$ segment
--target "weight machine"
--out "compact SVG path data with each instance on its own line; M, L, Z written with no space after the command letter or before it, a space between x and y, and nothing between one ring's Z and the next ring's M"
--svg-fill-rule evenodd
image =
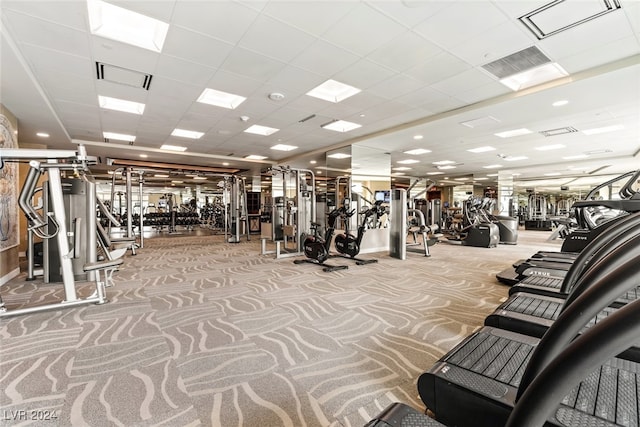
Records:
M96 262L96 201L95 182L87 178L86 211L93 214L86 215L85 224L77 218L73 218L73 228L69 230L65 203L64 190L61 171L71 171L74 175L88 171L88 165L96 163L96 158L87 155L84 147L80 145L77 152L68 150L9 149L0 151L0 168L4 167L4 162L29 162L30 167L18 199L18 204L27 217L28 229L45 241L54 239L57 246L57 260L63 285L64 300L39 306L7 310L0 297L0 317L32 313L93 303L98 304L106 304L105 288L108 278L101 280L101 270L107 274L123 263L122 259ZM79 298L76 291L74 272L74 260L79 260L84 242L87 251L81 267L90 280L94 279L96 288L93 294L86 298ZM46 173L48 180L48 194L44 199L50 206L50 212L45 208L44 215L38 211L40 206L33 206L31 202L39 179ZM45 250L44 260L48 256Z
M124 167L113 170L110 203L112 209L115 205L115 196L118 196L119 205L118 209L120 214L119 222L125 224L126 228L124 238L132 242L128 247L135 256L137 247L143 248L144 242L144 235L143 231L144 225L143 202L143 197L144 171L135 171L130 167ZM137 175L139 214L134 217L133 186L134 175ZM116 192L117 180L119 174L125 182L125 192ZM135 225L138 225L140 240L139 245L136 241L136 236L133 229ZM125 212L126 218L122 219L122 196L125 195ZM112 222L111 221L108 230L110 234Z

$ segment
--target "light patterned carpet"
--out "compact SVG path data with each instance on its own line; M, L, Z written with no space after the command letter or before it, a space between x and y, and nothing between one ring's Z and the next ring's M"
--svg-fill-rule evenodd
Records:
M549 233L521 231L519 245L485 249L439 243L431 249L431 259L410 252L406 261L392 259L385 253L369 254L380 262L329 273L311 264L294 265L292 260L259 255L259 240L226 245L221 236L182 236L150 238L136 256L129 256L115 276L116 286L106 289L110 304L67 309L0 320L0 425L121 426L247 426L338 427L361 426L394 400L424 409L416 390L416 377L481 324L507 294L509 288L496 282L495 273L538 249L559 250L560 242L544 242ZM61 286L25 281L24 273L2 288L2 296L9 308L42 303L60 297ZM55 415L54 421L27 421L32 415L40 416ZM82 284L80 294L90 292L90 286ZM336 258L332 264L350 263Z

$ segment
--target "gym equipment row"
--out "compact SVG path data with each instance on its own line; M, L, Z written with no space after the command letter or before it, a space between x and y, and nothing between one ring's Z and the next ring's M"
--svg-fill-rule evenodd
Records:
M58 302L41 305L8 310L0 298L0 317L32 313L87 304L106 304L105 288L108 284L111 273L123 263L122 259L106 259L98 262L97 245L96 186L92 178L88 173L88 166L97 162L97 158L88 156L83 146L79 145L78 151L64 150L12 149L3 150L0 154L0 167L4 167L5 162L28 162L30 167L19 195L18 204L26 216L28 224L29 258L29 276L34 274L33 266L35 247L33 234L43 239L42 272L45 283L60 281L63 285L64 299ZM86 298L79 298L76 289L76 278L95 282L95 290L92 295ZM34 194L43 191L43 204L35 206L33 202ZM62 179L61 170L71 174L72 178ZM37 186L41 178L47 178L40 190Z

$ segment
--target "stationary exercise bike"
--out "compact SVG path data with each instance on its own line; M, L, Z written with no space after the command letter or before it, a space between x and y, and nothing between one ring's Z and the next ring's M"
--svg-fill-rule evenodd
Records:
M376 201L373 207L361 213L364 217L361 224L358 228L356 237L349 231L349 220L355 213L355 209L348 211L346 206L350 203L348 199L344 203L343 207L337 209L338 215L334 216L333 223L330 223L330 227L335 229L335 221L339 215L344 221L345 227L345 231L335 236L334 245L340 255L330 255L333 257L341 257L353 260L359 265L377 263L378 259L364 259L356 258L360 251L360 247L362 239L366 230L367 219L371 216L379 211L382 201Z
M307 236L303 241L303 249L306 259L293 260L295 264L308 263L316 264L322 266L324 272L329 272L348 268L348 266L342 265L328 265L323 263L330 257L329 251L334 230L335 221L339 213L334 211L329 214L329 225L326 230L324 238L319 235L318 230L320 224L313 222L311 224L312 235Z

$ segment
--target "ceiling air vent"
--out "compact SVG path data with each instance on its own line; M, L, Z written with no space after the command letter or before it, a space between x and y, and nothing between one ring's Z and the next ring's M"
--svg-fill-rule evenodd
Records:
M499 79L502 79L544 64L551 62L549 58L545 55L535 46L530 47L510 55L494 61L483 66L484 69Z
M621 8L621 6L618 0L587 0L575 1L555 0L539 8L520 17L519 20L540 40L592 20Z
M152 75L100 62L96 62L97 78L98 80L102 80L148 90L152 79Z
M565 134L578 132L577 128L571 127L564 127L562 128L553 129L549 130L539 131L540 134L546 137L561 135Z

